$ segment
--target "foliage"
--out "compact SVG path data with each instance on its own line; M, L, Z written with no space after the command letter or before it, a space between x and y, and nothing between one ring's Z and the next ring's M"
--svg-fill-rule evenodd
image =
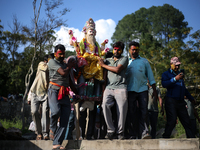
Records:
M4 119L5 120L1 119L0 120L0 121L2 125L5 129L7 129L11 127L16 127L14 128L22 129L22 121L20 119L16 119L16 118L12 120L8 120Z
M149 36L150 35L162 45L162 46L167 47L168 43L172 40L176 40L183 41L187 36L188 35L191 28L186 26L189 24L184 20L184 16L181 11L168 4L164 4L163 6L157 6L159 7L153 6L148 9L144 8L140 8L139 10L134 13L126 15L122 20L120 20L116 27L116 31L114 33L112 37L113 42L120 41L124 42L126 46L126 50L128 50L128 43L133 40L137 41L146 40Z
M181 138L179 137L184 138L182 137L186 138L185 130L181 123L179 119L178 120L176 126L176 130L177 132L174 137L177 138Z
M161 113L158 114L157 130L158 131L163 128L165 128L166 120L166 116L165 115L163 116L162 117ZM159 109L159 112L161 111L160 107Z
M22 132L22 134L28 133L32 131L28 130L28 127L25 127L25 129L22 129L22 120L18 118L15 118L11 120L1 119L0 120L0 121L3 127L6 129L13 127L20 129Z
M65 54L65 58L69 58L67 57L74 55L75 56L76 55L76 51L74 50L75 51L70 51L66 50Z

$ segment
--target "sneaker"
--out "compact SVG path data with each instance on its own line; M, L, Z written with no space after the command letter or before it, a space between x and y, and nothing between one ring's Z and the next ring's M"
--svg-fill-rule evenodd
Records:
M123 133L119 133L118 136L118 137L119 140L123 140L124 138L124 134Z
M143 134L142 139L151 139L151 137L148 133L144 135Z
M114 136L114 132L108 132L107 134L107 138L111 140L112 140Z

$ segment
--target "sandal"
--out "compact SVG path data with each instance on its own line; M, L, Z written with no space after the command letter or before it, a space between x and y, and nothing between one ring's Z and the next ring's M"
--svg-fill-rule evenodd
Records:
M47 136L43 136L44 141L45 140L49 140L49 137Z
M54 138L54 134L52 130L50 130L49 134L50 140L52 140L53 142Z
M60 146L57 147L52 149L53 150L66 150L66 148L64 148L64 147L60 145ZM62 148L64 149L61 149Z
M36 138L36 140L42 140L42 135L40 134L38 134Z

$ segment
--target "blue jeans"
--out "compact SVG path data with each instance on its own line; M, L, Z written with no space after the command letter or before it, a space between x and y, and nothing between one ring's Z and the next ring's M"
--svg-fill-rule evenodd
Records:
M50 128L54 133L54 138L53 145L61 145L65 137L65 135L68 123L70 113L71 109L70 99L69 98L67 94L63 99L59 100L58 99L58 94L59 90L55 90L50 88L48 90L48 99L51 112L50 119ZM57 129L57 123L59 116L60 118L60 125Z
M73 140L72 131L73 131L75 127L74 122L75 118L73 117L75 117L74 113L74 109L73 111L72 109L70 114L68 123L66 132L65 137L64 139L67 140Z

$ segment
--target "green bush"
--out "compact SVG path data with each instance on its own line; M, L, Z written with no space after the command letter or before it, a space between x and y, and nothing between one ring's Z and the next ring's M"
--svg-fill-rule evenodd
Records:
M14 127L20 129L22 128L22 121L19 119L8 120L4 119L5 120L0 119L0 121L4 128L7 129L11 127Z

